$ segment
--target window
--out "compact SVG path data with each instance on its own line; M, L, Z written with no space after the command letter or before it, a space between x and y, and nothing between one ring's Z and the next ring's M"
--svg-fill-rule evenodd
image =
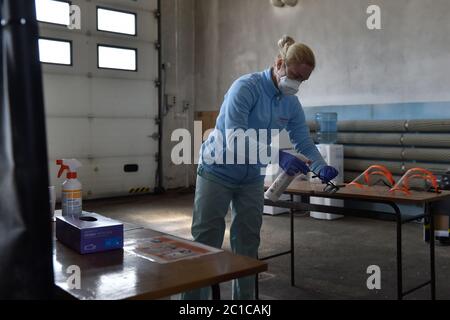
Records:
M137 71L137 49L117 47L102 45L98 45L98 68L105 69L113 69L131 71Z
M97 30L101 31L131 35L135 36L137 33L136 14L134 13L115 10L97 7Z
M39 51L40 61L44 63L56 64L65 65L72 65L72 41L41 38L39 40Z
M37 20L41 22L49 23L68 26L70 23L70 2L66 1L46 0L35 0L36 8L36 12Z

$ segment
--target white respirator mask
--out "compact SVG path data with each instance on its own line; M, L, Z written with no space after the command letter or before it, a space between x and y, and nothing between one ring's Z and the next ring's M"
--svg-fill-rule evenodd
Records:
M279 85L279 90L285 95L289 96L296 95L299 91L300 86L302 82L297 80L295 80L288 78L287 73L287 67L285 64L285 76L280 77Z

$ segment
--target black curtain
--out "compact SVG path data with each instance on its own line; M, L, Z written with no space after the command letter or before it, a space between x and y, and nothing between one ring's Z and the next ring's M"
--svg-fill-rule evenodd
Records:
M47 151L41 68L38 56L38 27L35 15L34 0L0 0L0 6L2 22L0 39L2 44L1 57L2 65L0 115L0 299L47 299L51 297L53 285L52 248L51 226L49 208Z

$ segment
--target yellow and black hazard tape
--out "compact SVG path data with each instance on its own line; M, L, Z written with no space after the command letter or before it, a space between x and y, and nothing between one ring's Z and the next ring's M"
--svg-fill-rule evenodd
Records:
M129 190L130 195L131 194L148 193L152 190L151 189L147 187L143 187L141 188L133 188Z
M424 224L425 230L430 230L430 226L431 227L429 224L426 224L425 226ZM450 230L449 228L449 232L450 234Z

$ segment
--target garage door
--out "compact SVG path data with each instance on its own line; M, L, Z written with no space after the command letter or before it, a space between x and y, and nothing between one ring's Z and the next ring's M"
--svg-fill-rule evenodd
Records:
M51 183L59 189L62 181L56 178L57 170L55 160L65 158L77 158L83 163L80 173L85 198L94 198L126 195L154 191L157 168L158 138L158 89L155 85L158 75L158 52L155 46L158 35L158 27L154 12L157 8L157 0L54 1L46 0L36 0L38 21L40 19L40 58L43 65L44 90L45 98ZM68 27L67 13L71 11L75 23ZM81 21L81 29L77 29L77 23ZM80 13L78 21L78 7Z

